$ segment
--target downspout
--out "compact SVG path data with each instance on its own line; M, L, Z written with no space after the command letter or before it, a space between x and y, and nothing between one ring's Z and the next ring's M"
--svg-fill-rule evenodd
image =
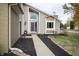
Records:
M9 49L10 51L14 51L14 50L19 52L23 52L23 51L17 48L12 48L11 45L11 7L14 5L18 5L16 4L9 4L8 9L9 7L9 17L8 15L9 19Z

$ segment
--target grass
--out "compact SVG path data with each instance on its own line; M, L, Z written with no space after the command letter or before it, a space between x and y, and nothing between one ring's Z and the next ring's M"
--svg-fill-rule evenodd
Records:
M68 35L66 36L61 35L63 36L54 36L56 37L52 39L55 43L59 45L69 52L71 54L76 56L79 55L79 33L68 33Z

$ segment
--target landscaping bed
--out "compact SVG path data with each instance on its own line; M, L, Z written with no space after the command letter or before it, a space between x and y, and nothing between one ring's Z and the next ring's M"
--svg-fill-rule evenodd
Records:
M25 53L32 56L36 56L36 52L32 38L21 38L14 44L13 48L19 48L20 49Z

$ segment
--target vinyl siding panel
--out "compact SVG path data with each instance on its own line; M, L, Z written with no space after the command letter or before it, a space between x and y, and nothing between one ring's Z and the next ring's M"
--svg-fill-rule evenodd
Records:
M19 15L14 12L15 11L11 9L11 46L18 40L19 34L18 36L19 28L19 26L18 28L19 24Z
M56 20L55 21L55 32L56 30L58 35L60 32L60 22Z
M45 23L46 15L40 12L39 16L40 14L39 23L38 27L39 25L39 34L45 34L45 25L46 27Z
M24 22L26 22L26 25L24 26L24 30L27 30L28 33L28 26L29 28L28 24L28 20L29 16L28 15L29 11L29 7L28 6L24 6Z
M9 52L8 51L8 4L0 4L0 52L1 54Z

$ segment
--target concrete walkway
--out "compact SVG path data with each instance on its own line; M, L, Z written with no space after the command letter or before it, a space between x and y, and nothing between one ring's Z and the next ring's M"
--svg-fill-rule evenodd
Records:
M34 44L36 51L37 56L55 56L49 48L43 43L37 35L33 34L32 36Z

